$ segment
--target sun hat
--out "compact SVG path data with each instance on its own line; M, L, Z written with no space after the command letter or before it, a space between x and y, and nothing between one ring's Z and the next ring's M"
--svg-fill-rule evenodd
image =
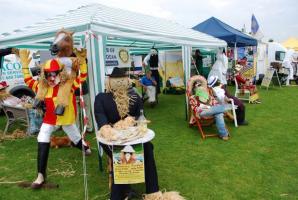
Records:
M216 82L217 82L218 78L217 76L210 76L208 79L207 83L208 87L213 87Z
M124 147L121 151L122 152L130 153L134 153L135 151L131 145L128 145Z

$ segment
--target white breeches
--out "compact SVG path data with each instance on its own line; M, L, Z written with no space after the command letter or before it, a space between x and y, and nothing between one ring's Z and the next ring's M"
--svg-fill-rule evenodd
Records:
M148 97L149 97L148 102L155 102L156 100L156 87L154 86L147 86L146 92Z
M51 134L59 128L61 126L49 125L51 124L42 123L42 125L40 129L40 131L37 138L38 142L49 143L50 141ZM67 134L70 140L75 144L76 144L81 140L81 136L79 131L76 125L74 124L70 125L63 125L62 127L63 131Z

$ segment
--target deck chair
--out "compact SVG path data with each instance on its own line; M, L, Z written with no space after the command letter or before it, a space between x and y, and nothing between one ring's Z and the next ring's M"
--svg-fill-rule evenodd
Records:
M237 82L236 78L234 78L235 84L235 95L233 95L239 99L246 101L248 101L250 104L251 100L250 98L251 94L250 91L247 89L243 89L239 88L238 82Z
M23 126L27 127L26 133L28 134L29 123L29 119L28 110L25 108L21 107L17 107L11 106L4 104L2 104L2 107L7 119L7 122L4 131L4 135L6 134L8 130L11 125L17 122L21 122Z
M192 88L194 81L201 81L207 88L207 82L205 78L199 75L197 75L192 77L188 80L186 94L188 101L189 125L190 127L195 126L197 126L199 132L200 132L202 139L206 139L208 137L216 137L219 135L215 133L206 133L203 129L203 127L207 126L211 126L213 125L215 121L214 117L203 117L199 118L195 115L195 111L191 109L189 102L190 97L193 95L192 92Z

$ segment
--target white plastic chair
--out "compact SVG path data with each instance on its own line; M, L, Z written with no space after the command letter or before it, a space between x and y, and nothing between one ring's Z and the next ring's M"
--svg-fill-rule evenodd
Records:
M236 78L234 78L236 90L235 88L235 95L233 95L239 99L247 101L250 103L251 100L250 99L251 94L249 90L247 89L240 89L237 81Z

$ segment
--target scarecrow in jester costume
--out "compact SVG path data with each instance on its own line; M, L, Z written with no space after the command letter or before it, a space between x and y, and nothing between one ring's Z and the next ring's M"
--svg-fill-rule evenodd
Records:
M43 101L46 109L40 131L37 138L38 142L37 168L38 174L36 179L31 186L34 189L38 189L42 187L46 180L46 173L47 163L50 145L50 136L57 128L61 127L68 136L76 148L83 149L86 155L90 155L91 151L88 145L83 140L75 123L76 115L76 99L74 93L75 90L79 88L80 83L85 80L87 76L86 51L75 51L76 55L76 58L64 57L59 57L59 55L64 56L70 56L70 52L72 53L72 47L66 45L60 48L57 52L58 57L47 61L41 65L41 76L39 80L35 80L33 79L29 70L29 64L32 58L29 58L30 52L27 50L23 49L19 51L19 55L22 66L22 70L24 75L24 81L33 91L37 93L36 97L39 101ZM63 30L62 36L56 35L65 39L66 36L71 36L71 34ZM62 103L63 107L62 112L60 112L59 107ZM76 75L78 70L80 70L80 76ZM66 40L72 40L71 37Z

